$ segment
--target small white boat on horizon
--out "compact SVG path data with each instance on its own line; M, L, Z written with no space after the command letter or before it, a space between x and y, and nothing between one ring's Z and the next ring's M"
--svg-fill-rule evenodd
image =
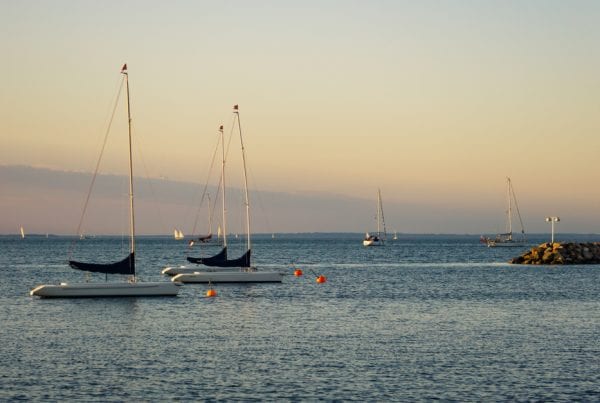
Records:
M365 233L365 237L363 240L363 246L379 246L384 245L385 241L387 238L384 215L382 205L381 192L378 188L377 197L377 215L376 213L377 230L376 235L368 232ZM383 235L381 230L383 226Z
M506 212L507 216L507 228L506 232L497 234L493 239L483 235L480 237L480 241L490 247L522 247L528 244L525 234L523 223L521 218L515 193L510 178L507 176L507 201L508 207ZM521 236L518 238L513 238L512 222L513 208L513 203L514 203L521 228Z

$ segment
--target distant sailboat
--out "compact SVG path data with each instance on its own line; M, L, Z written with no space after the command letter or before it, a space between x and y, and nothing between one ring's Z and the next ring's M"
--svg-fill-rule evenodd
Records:
M182 231L175 228L173 233L175 241L176 240L180 240L184 239L184 235Z
M397 234L396 230L395 232L394 230L393 240L397 240L398 239Z
M208 203L208 211L209 227L209 231L207 235L202 235L190 240L189 242L189 246L192 247L196 242L197 241L201 243L208 243L211 241L212 237L212 217L210 203L210 194L207 193ZM165 268L169 270L169 267Z
M367 232L363 241L363 246L377 246L384 245L385 241L387 237L385 226L385 221L383 212L381 194L380 189L378 189L377 196L377 212L376 216L377 226L377 231L376 235ZM383 233L381 232L383 228Z
M25 234L24 229L21 225L20 230L20 234L22 239L26 238L25 237Z
M181 283L167 282L138 282L136 277L135 258L135 229L133 187L132 142L131 129L131 118L129 100L129 89L127 67L125 64L121 70L126 88L129 148L129 202L130 250L129 255L120 261L106 264L81 262L69 260L69 264L72 268L85 271L98 273L130 275L130 280L126 282L82 283L51 285L40 285L30 291L30 295L44 297L120 297L143 296L174 296L178 294Z
M244 195L246 215L247 250L242 256L235 259L228 259L227 232L227 220L225 198L225 143L222 125L219 130L221 138L222 152L221 179L223 239L223 249L215 255L207 258L187 257L188 262L214 267L214 271L205 270L193 272L189 269L174 276L172 280L186 283L229 282L281 282L283 277L282 273L276 271L272 272L259 271L251 265L251 236L250 209L246 163L246 159L238 108L236 104L233 110L239 131L243 167ZM175 272L168 272L162 271L166 274L175 274ZM232 271L231 268L238 268Z
M205 265L211 268L206 270L217 270L220 264L223 264L227 259L227 255L226 251L227 243L226 237L224 237L223 249L218 253L216 255L204 258L200 257L187 257L187 259L190 263L201 264ZM166 266L160 273L172 276L184 273L193 273L200 270L197 266L189 267L183 265L178 267ZM212 237L212 212L210 206L210 195L208 195L209 234L190 241L189 244L190 249L198 240L201 243L208 243ZM217 232L217 238L219 242L223 236L221 225L218 225ZM223 142L223 127L222 124L219 128L220 141ZM223 190L223 195L225 195L223 177L220 184ZM224 146L223 148L223 158L222 165L226 164L225 163ZM225 202L223 202L223 217L225 217ZM237 271L237 266L232 267ZM217 267L217 269L212 269L212 267ZM224 172L224 168L222 168L222 173Z
M212 238L212 218L211 203L210 194L207 193L208 207L208 212L209 230L208 234L203 236L200 236L197 238L199 242L205 243L209 242Z
M481 236L480 241L490 247L521 247L527 244L527 240L525 236L525 231L519 210L515 193L511 183L511 179L507 176L507 200L508 208L506 212L507 216L507 231L496 235L495 238L490 238L486 236ZM513 238L512 222L513 208L513 203L514 203L521 228L521 235L518 239Z

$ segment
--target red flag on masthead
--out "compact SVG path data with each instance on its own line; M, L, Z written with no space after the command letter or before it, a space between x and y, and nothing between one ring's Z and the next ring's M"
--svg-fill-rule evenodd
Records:
M122 66L121 73L126 73L127 71L127 65L126 63Z
M233 106L233 110L236 111L238 111L238 105L237 104Z
M219 130L222 131L223 131L224 127L223 125L220 125Z

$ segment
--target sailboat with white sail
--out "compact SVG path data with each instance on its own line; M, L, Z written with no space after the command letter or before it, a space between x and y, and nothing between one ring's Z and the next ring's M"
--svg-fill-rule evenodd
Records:
M480 241L490 247L521 247L527 245L527 240L525 235L525 231L521 217L515 193L512 184L511 179L507 176L507 201L508 207L506 212L507 218L507 228L506 232L497 234L493 239L486 236L481 236ZM513 236L513 225L512 221L513 211L513 203L517 214L521 229L521 234L518 238Z
M252 249L251 238L250 206L248 188L246 157L242 133L238 104L233 107L234 117L239 133L243 167L244 193L244 199L246 218L247 248L243 255L234 259L229 259L228 255L227 234L227 220L225 196L225 166L226 162L223 126L220 127L220 131L222 150L221 179L223 240L223 249L214 256L202 258L188 256L187 261L209 267L202 270L196 268L195 272L189 273L190 268L179 268L185 271L175 275L172 280L186 283L231 282L282 282L283 273L276 271L260 271L251 265L251 253ZM175 270L167 273L163 270L164 274L172 274Z
M385 223L382 205L381 192L378 188L377 195L377 211L376 215L377 229L376 233L367 232L363 241L363 246L379 246L384 245L387 238Z
M181 240L185 237L182 231L176 228L175 228L173 232L174 239L177 240Z
M25 237L25 232L23 226L20 226L20 235L23 240Z
M135 256L136 252L135 245L135 230L133 174L131 118L129 95L129 87L127 65L125 64L120 71L123 77L120 89L121 94L124 82L126 90L129 150L129 206L130 248L129 255L122 260L112 263L92 263L69 260L69 264L71 268L89 272L126 275L130 276L127 282L60 283L59 285L40 285L30 291L30 296L49 297L121 297L144 296L176 296L182 283L176 282L139 282L136 275ZM92 182L92 187L97 173L100 160L99 158Z

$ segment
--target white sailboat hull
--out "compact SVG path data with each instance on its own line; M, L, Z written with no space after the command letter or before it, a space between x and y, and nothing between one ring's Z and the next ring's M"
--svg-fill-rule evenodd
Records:
M373 240L363 240L363 246L379 246L383 245L383 242L381 240L377 241Z
M200 272L185 274L178 274L172 278L172 282L193 283L257 283L278 282L282 282L283 274L279 272L246 271L240 271L238 268L237 271Z
M29 292L31 296L62 298L101 297L132 297L155 296L176 296L182 284L178 282L108 282L104 283L62 283L58 285L41 285L36 287Z
M490 247L523 247L527 246L527 242L498 242L491 240L487 242L487 246Z
M175 276L179 274L192 274L198 272L236 272L241 271L239 267L224 268L222 267L193 267L182 266L178 267L165 267L160 273L171 276Z
M380 246L384 245L385 239L379 236L375 236L369 235L369 233L368 232L363 240L363 246Z

